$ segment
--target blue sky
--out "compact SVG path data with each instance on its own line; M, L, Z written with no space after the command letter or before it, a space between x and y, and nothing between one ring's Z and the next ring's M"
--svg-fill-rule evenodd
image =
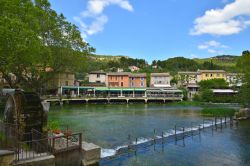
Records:
M153 60L164 60L172 57L181 56L189 58L201 58L214 56L220 54L227 54L240 55L243 50L250 49L250 0L69 0L50 0L53 9L60 13L64 14L67 20L77 25L81 31L83 38L96 48L96 54L126 55L135 58L141 58L146 59L149 63Z

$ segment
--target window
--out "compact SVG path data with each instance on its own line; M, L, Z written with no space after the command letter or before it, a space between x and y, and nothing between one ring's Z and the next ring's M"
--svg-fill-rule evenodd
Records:
M112 76L111 75L110 80L112 80Z
M134 82L131 82L131 87L134 87Z
M144 79L144 77L141 77L142 82Z
M131 76L131 80L134 80L136 78L132 77Z
M210 77L213 77L213 74L210 74Z
M68 81L65 81L65 85L68 86Z
M118 79L116 75L115 79L116 77L116 81Z
M141 82L141 87L144 87L144 82Z
M100 74L97 74L97 78L100 78Z
M206 77L208 77L208 74L206 74Z
M123 87L123 82L121 82L121 86Z
M121 76L121 80L123 80L123 76Z

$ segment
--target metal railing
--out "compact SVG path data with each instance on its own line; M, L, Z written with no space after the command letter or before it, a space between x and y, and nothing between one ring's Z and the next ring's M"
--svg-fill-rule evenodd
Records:
M9 123L5 123L0 121L0 149L6 149L11 150L15 149L17 141L18 132L17 130L17 126Z
M15 155L15 162L21 161L24 160L32 159L44 156L46 156L50 155L50 147L48 143L48 138L44 138L42 139L34 140L18 142L17 147L17 149Z
M51 152L54 154L70 150L76 149L80 149L82 146L82 133L74 133L74 134L58 136L50 138L49 141L49 143L51 147Z

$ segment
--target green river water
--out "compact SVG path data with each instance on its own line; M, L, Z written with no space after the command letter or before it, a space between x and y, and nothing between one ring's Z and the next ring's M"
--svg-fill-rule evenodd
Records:
M154 128L158 135L163 132L172 131L175 125L187 128L193 125L202 124L204 117L200 114L201 107L185 106L171 106L163 104L140 104L120 105L66 105L62 107L51 107L49 114L49 120L58 120L63 127L67 126L75 132L83 132L83 137L85 141L92 142L102 147L102 157L107 156L120 146L128 144L128 134L132 139L139 138L151 138L154 133ZM103 165L250 165L250 121L240 122L238 128L235 127L231 129L228 127L220 131L213 132L204 130L201 135L186 139L184 143L178 140L177 145L173 143L164 144L164 149L161 145L157 145L152 150L152 147L139 151L136 155L121 156L111 160L103 159L100 164Z

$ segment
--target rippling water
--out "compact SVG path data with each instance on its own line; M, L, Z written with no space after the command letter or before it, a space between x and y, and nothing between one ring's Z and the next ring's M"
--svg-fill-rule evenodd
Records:
M111 150L128 143L128 134L134 139L137 137L148 138L153 136L155 130L158 135L164 131L169 131L176 125L179 127L190 127L192 122L197 125L203 123L203 118L200 114L201 107L191 107L174 106L151 104L148 105L137 104L133 105L89 105L73 106L67 105L62 108L56 106L50 110L49 117L50 120L57 120L63 125L67 125L75 131L83 131L85 140L92 142L100 146L104 149L109 149ZM166 144L163 149L161 145L157 145L155 150L151 148L138 152L137 156L125 156L110 161L102 161L100 165L176 165L248 165L250 162L250 122L241 122L238 129L226 129L212 133L210 130L203 132L200 137L198 136L186 139L184 147L182 141L176 144L172 143Z

